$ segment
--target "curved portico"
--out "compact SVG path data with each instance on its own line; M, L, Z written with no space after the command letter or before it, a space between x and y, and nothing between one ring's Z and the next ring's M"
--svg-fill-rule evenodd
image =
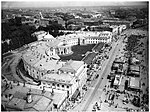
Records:
M73 53L71 49L71 46L67 45L63 46L58 47L58 55L68 55Z

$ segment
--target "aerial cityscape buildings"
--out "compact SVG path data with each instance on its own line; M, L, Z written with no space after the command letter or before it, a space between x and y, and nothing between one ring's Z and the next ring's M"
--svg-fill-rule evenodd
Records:
M18 6L14 7L14 4L19 4L16 2L2 2L2 36L1 40L2 50L1 101L1 110L4 111L133 111L149 111L149 77L148 68L149 64L148 51L148 2L141 2L141 4L134 2L128 5L106 6L61 7L37 7L31 8L32 4L28 7Z

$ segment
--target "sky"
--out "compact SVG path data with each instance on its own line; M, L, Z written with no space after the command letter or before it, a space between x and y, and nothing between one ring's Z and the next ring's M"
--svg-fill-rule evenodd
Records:
M146 3L147 2L137 1L128 1L128 0L121 2L120 0L120 2L116 0L117 1L113 1L105 0L105 3L104 1L96 0L54 0L56 1L52 0L47 0L49 1L45 0L47 1L44 0L40 1L42 0L38 1L40 0L36 1L38 0L34 1L33 0L31 1L27 0L26 2L26 0L22 1L4 1L2 0L1 4L2 6L2 8L12 8L17 7L21 8L28 7L33 7L33 8L37 7L35 8L40 7L58 7L73 6L111 6L118 5L116 6L120 5L118 6L126 5L124 6L135 5L145 5Z

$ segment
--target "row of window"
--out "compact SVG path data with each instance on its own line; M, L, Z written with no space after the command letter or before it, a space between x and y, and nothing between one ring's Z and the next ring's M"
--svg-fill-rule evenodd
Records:
M36 73L39 74L40 72L43 77L44 73L42 72L37 71ZM26 66L26 67L29 72L29 66ZM32 72L35 72L37 70L32 69Z
M43 77L44 73L42 72L37 71L33 69L32 70L33 74L35 71L38 75L40 72ZM61 73L70 74L75 74L73 72L61 71L60 70ZM27 71L29 69L28 65L27 67L26 65Z
M53 83L52 82L52 86L62 87L63 89L66 85L66 88L70 88L69 87L68 85L57 84ZM45 81L44 83L43 81L43 85L46 85ZM50 83L47 83L50 87L51 85Z

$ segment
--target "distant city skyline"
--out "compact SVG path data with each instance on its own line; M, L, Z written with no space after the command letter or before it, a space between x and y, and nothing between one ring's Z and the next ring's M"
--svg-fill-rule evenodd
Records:
M85 1L81 1L77 0L78 1L71 0L73 1L69 0L65 1L64 0L60 1L61 0L57 0L55 1L3 1L1 2L2 8L23 8L30 7L34 8L43 7L66 7L71 6L69 7L76 6L129 6L136 5L134 6L139 5L147 5L148 2L144 1L146 2L142 1L144 2L140 1L121 1L123 2L119 1L108 1L106 0L105 2L101 1L87 1L89 0Z

